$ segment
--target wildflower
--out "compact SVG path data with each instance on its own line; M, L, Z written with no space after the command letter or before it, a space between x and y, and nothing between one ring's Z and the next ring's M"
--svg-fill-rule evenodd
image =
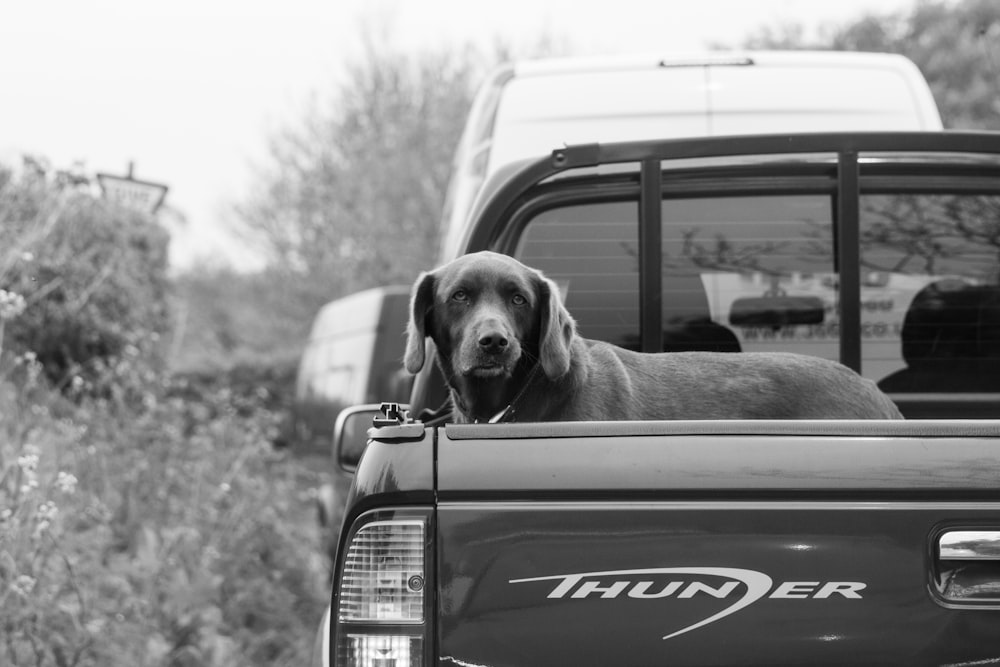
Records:
M25 310L26 304L24 298L20 295L6 290L0 289L0 321L9 320L18 316Z
M26 446L25 451L29 452L22 455L17 459L17 463L22 470L26 473L31 473L36 470L39 462L39 458L38 454L31 451Z
M39 506L37 510L37 516L39 520L39 523L46 522L50 522L55 519L55 518L58 513L58 508L54 502L50 501L46 501Z
M57 488L63 493L68 494L72 494L75 490L78 480L75 475L61 471L60 471L55 482Z
M24 448L24 452L17 460L17 464L21 470L23 479L20 490L22 494L26 494L37 488L39 484L36 471L40 460L37 447L27 444Z
M20 575L11 583L10 587L13 592L23 597L27 598L33 590L37 582L34 578L27 575Z
M44 368L42 364L38 361L37 354L31 351L27 351L14 358L15 365L26 369L29 383L34 383L40 375ZM33 412L41 406L32 406Z
M107 624L106 619L100 618L94 618L87 622L84 627L89 634L94 635L98 635L103 632Z
M51 501L47 501L38 507L36 514L37 523L33 532L34 539L38 539L48 529L58 513L58 507Z
M29 385L35 385L43 370L43 365L36 360L33 360L26 365L27 373L27 377Z

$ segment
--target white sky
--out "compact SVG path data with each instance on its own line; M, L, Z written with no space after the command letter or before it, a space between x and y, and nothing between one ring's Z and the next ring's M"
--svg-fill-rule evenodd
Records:
M225 231L230 209L253 184L250 165L266 154L267 137L300 117L311 95L329 96L342 63L359 52L362 25L390 19L393 46L406 50L472 42L488 46L498 37L517 45L533 44L545 32L568 41L579 55L641 51L694 51L713 43L736 44L761 26L800 22L814 32L819 26L846 22L869 12L881 13L909 8L913 0L510 0L489 3L467 0L225 0L0 0L0 163L15 164L23 152L47 158L59 169L82 160L89 171L124 174L130 161L135 163L135 178L168 184L167 204L187 217L187 225L175 232L171 258L180 267L199 257L241 262L237 242Z

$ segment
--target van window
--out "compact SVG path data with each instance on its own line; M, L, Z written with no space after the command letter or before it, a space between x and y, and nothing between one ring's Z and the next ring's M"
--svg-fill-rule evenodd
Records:
M366 396L357 394L365 388L358 380L366 377L371 363L376 333L371 331L353 331L345 333L309 340L299 372L300 394L303 398L335 400L343 404L336 406L338 410L345 405L363 402Z
M662 257L664 346L665 350L788 351L839 359L838 275L835 269L833 197L828 193L676 198L663 201ZM862 268L861 285L862 373L890 392L1000 392L1000 195L863 195L861 208ZM515 256L558 281L583 336L639 349L639 307L638 212L635 200L554 208L532 218L523 233Z

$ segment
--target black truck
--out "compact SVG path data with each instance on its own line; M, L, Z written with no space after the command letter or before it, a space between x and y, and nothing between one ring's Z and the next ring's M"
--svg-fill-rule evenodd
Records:
M907 416L907 421L703 421L456 424L449 422L444 381L431 363L416 378L409 406L361 407L342 413L337 438L340 473L352 479L335 557L331 606L317 639L316 664L416 666L853 664L1000 665L1000 134L937 132L725 137L571 146L500 172L485 187L467 227L453 231L455 253L491 250L512 255L556 280L582 335L643 352L784 350L836 359L877 382Z

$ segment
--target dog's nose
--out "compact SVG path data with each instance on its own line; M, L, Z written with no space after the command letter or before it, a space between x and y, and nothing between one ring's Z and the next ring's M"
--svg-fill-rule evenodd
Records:
M495 353L502 351L508 346L509 342L506 336L499 332L489 332L482 335L479 339L479 345L482 350L486 352Z

